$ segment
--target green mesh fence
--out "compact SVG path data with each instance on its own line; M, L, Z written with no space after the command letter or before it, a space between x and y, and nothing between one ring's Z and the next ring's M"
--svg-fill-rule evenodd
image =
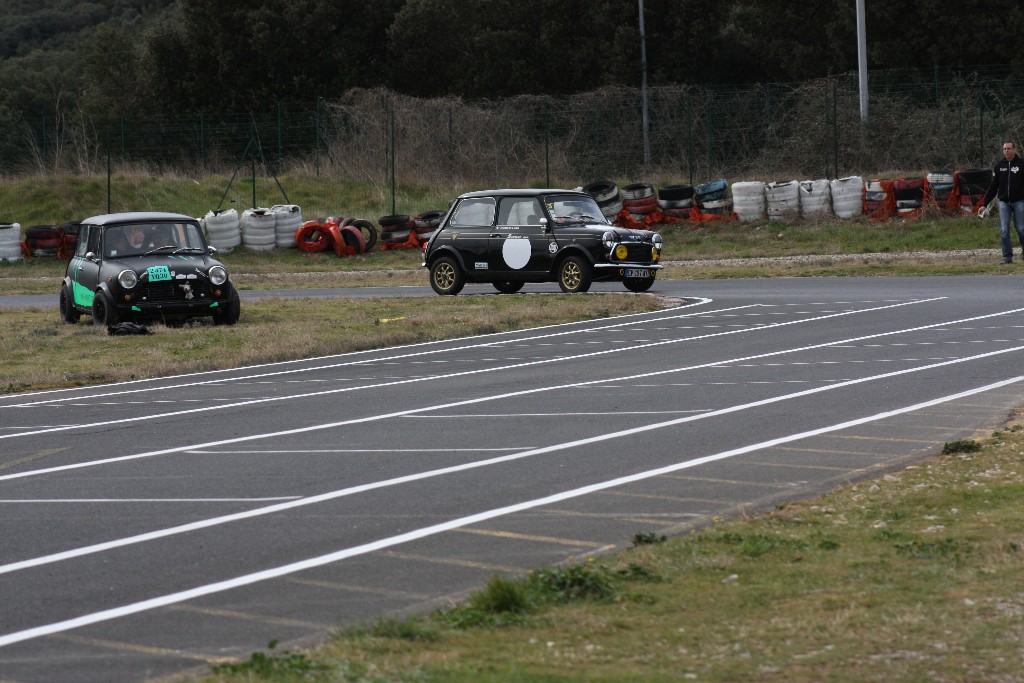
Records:
M869 120L861 122L856 74L792 84L657 87L646 90L614 88L566 96L524 96L492 101L467 101L456 98L417 99L382 90L353 90L336 99L272 105L265 112L200 116L185 112L97 121L70 114L60 120L29 121L0 140L4 160L0 180L0 221L57 222L108 211L155 209L202 215L212 209L298 203L306 216L406 213L439 208L457 192L494 186L575 187L600 179L659 184L705 182L712 179L776 181L847 176L890 177L921 175L933 170L991 166L998 157L1001 138L1019 139L1024 131L1024 76L1011 67L963 70L902 70L870 73ZM38 195L25 209L25 192Z

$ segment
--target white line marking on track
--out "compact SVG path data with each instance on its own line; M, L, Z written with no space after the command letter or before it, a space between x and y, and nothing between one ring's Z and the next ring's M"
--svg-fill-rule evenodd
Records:
M273 579L378 551L511 514L576 498L600 491L756 451L892 417L993 390L1024 380L1024 375L905 407L770 440L634 474L621 477L531 500L466 516L331 553L149 599L64 620L0 636L0 647L123 617Z
M368 389L476 375L572 360L620 353L616 348L577 355L541 358L516 364L456 372L434 376L409 378L365 386L353 386L308 393L243 401L235 403L149 415L138 416L52 429L20 432L13 434L0 435L0 440L79 428L91 428L137 422L250 405L311 398ZM833 314L810 319L803 319L765 325L761 330L819 321L841 316L934 301L942 299L938 298L897 304L877 309L866 309L849 313ZM638 351L645 348L689 342L752 331L747 329L730 331L634 346L631 350ZM843 340L842 344L863 339L931 328L936 325L929 325L896 332L889 332ZM972 320L1018 312L1024 309L1016 310L965 319ZM808 349L830 346L831 342L803 348ZM399 412L391 415L397 416L409 413ZM793 352L788 350L780 353ZM611 379L602 381L617 381ZM712 363L707 366L720 364Z
M226 502L263 502L297 500L301 496L279 496L277 497L238 498L132 498L121 499L115 498L81 499L0 499L0 504L43 503L169 503L180 503L213 502L217 503Z
M355 486L269 506L198 521L115 540L0 566L0 574L7 573L179 534L323 502L370 491L509 462L679 425L704 419L725 415L873 381L891 378L1024 349L1020 348L987 353L974 357L892 372L792 393L728 407L709 412L607 433L502 456L397 477ZM988 386L995 388L1024 378L1024 376ZM6 475L11 479L18 475Z
M878 337L930 329L936 325L929 325L806 346L776 351L744 357L656 371L622 377L543 387L443 404L299 428L172 448L24 472L0 475L1 481L152 457L197 449L330 429L351 424L357 424L431 412L438 410L546 392L586 386L598 386L613 382L628 382L650 377L698 369L718 367L726 364L799 352ZM935 367L1020 350L1023 346L1011 349L996 351L924 367ZM969 320L999 316L1024 311L1024 309L1016 309L1009 311L978 316ZM828 386L833 387L846 385L842 383ZM404 384L408 381L400 381L392 384ZM470 372L452 375L474 374ZM118 423L132 420L112 421ZM3 440L9 436L0 436Z

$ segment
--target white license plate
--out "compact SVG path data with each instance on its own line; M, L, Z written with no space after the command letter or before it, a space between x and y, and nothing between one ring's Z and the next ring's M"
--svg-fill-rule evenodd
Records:
M624 270L624 277L629 278L647 278L651 275L649 269L643 268L630 268Z

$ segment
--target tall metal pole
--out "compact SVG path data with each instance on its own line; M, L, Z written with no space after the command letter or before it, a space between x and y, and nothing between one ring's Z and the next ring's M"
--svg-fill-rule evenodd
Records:
M860 110L860 117L862 122L866 122L868 118L868 100L867 67L865 12L864 0L856 0L858 51L858 63Z
M641 43L641 60L642 80L641 84L642 106L643 145L644 161L645 167L649 165L650 159L649 125L648 110L647 87L647 65L645 39L644 14L644 7L643 0L638 0L639 6L639 28Z

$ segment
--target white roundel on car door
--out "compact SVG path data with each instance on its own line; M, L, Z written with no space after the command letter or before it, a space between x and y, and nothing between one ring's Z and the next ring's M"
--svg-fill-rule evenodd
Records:
M516 270L524 268L527 264L530 258L530 239L510 236L504 240L502 247L502 254L505 264L510 268Z

